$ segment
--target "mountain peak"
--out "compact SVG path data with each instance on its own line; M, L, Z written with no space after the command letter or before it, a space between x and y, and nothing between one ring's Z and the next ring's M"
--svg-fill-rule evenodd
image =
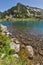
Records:
M18 5L23 5L20 3L20 2L16 4Z
M21 3L17 3L17 6L26 6Z

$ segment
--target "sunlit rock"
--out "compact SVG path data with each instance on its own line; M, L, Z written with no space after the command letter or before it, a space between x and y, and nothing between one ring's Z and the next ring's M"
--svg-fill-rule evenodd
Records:
M5 55L4 52L1 56L2 59Z
M34 52L32 46L26 46L27 49L31 56L32 58L34 56Z
M40 65L40 63L35 64L38 65Z
M20 44L17 44L13 42L10 43L10 48L15 50L15 52L19 52L20 48Z
M5 26L1 24L1 28L3 32L4 32L8 31L7 26Z
M11 56L16 57L18 58L19 57L18 54L14 54Z
M16 38L11 38L11 41L13 41L18 44L20 43L18 39Z

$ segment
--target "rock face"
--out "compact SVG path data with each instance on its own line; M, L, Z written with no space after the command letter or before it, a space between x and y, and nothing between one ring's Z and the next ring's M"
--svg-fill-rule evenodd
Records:
M15 52L19 52L20 48L20 44L17 44L13 42L10 43L10 48L15 50Z
M31 56L32 58L34 56L34 52L32 46L26 46L27 49Z

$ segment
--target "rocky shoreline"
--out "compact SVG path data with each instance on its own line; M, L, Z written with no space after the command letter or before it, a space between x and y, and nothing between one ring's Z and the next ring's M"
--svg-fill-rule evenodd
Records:
M21 44L23 44L25 47L26 49L26 46L31 46L33 50L34 54L33 56L35 56L33 58L34 62L39 63L39 65L43 65L43 35L39 35L30 33L27 34L26 32L24 33L25 32L21 32L16 29L15 32L13 30L14 34L13 32L15 38L17 38Z
M24 62L27 62L24 65L29 65L28 62L30 60L32 61L32 64L31 65L43 65L43 35L34 35L34 34L29 33L27 34L27 33L23 33L23 32L18 31L17 29L15 29L15 32L12 33L7 30L7 34L6 35L9 36L10 39L11 39L10 48L15 50L15 53L13 53L13 55L17 54L16 56L19 55L22 59ZM6 31L5 29L4 33L6 33L5 31ZM30 34L28 35L28 34ZM9 33L9 34L8 33ZM26 60L27 60L27 61ZM31 63L31 62L30 63Z

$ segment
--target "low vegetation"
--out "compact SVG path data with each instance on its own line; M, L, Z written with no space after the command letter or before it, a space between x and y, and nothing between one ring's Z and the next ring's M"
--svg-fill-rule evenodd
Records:
M7 38L7 36L2 34L2 31L0 26L0 65L23 65L23 63L21 59L19 58L13 57L12 55L14 51L15 50L10 49L10 46L9 45L11 41L10 40L8 36Z

